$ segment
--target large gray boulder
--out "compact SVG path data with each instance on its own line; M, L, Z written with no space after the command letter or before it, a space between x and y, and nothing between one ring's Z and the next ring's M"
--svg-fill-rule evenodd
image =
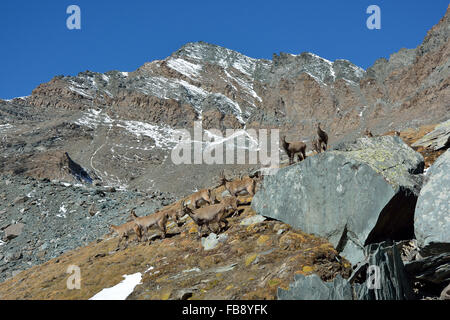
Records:
M437 125L433 131L427 134L412 145L414 147L421 147L428 148L434 150L438 150L449 146L450 142L450 119L438 125Z
M395 240L410 239L414 237L413 223L414 209L422 182L424 162L423 157L408 146L398 137L385 136L387 137L363 138L351 143L343 143L333 150L311 157L295 165L280 169L276 174L265 178L262 186L252 201L252 208L259 214L282 221L305 232L326 238L353 264L363 259L365 245L390 239Z
M445 252L450 252L450 150L448 150L440 156L427 172L426 182L421 190L417 202L414 222L415 232L418 244L421 249L421 254L425 256L435 255Z
M299 274L294 276L294 282L289 285L289 290L278 289L277 295L279 300L353 300L353 290L351 284L344 279L339 274L332 282L325 282L320 279L320 277L315 274L307 276Z

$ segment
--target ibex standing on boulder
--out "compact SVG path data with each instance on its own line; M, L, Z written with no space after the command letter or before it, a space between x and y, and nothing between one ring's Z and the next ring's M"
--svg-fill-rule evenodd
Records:
M252 197L255 193L255 182L252 178L248 177L248 176L241 179L239 179L232 181L227 180L225 176L224 171L222 171L220 177L220 186L224 185L231 195L232 196L236 196L240 193L244 191L250 195Z
M289 158L289 164L293 164L295 154L299 154L299 161L306 159L306 145L305 143L301 141L289 142L286 141L286 136L282 136L282 146Z
M320 121L317 125L317 132L319 140L319 145L322 150L325 151L327 150L328 141L328 137L327 133L320 128Z

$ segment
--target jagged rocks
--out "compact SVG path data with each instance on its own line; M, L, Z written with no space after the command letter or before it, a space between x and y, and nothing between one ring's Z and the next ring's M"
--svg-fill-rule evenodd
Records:
M282 221L305 232L325 237L353 264L363 259L363 249L365 245L389 239L400 240L413 238L413 221L415 205L421 184L424 163L422 155L409 148L399 137L362 138L352 143L341 144L334 150L307 159L298 164L281 169L275 175L266 177L261 188L255 195L252 205L256 213Z
M353 274L348 280L344 279L339 275L332 282L324 282L315 274L306 277L302 275L296 275L293 283L289 284L289 290L278 289L278 298L282 300L404 300L413 298L413 292L398 250L397 251L396 245L386 242L368 245L365 251L366 257L364 261L358 266Z
M414 147L422 147L431 149L435 151L440 149L450 147L450 120L445 121L447 122L442 123L435 127L433 131L427 134L416 142L411 145Z
M367 246L365 251L366 257L364 261L359 264L349 281L353 283L357 278L362 276L364 283L360 284L354 283L356 294L355 298L358 300L410 300L414 297L410 280L407 273L399 252L396 245L389 242L382 242Z
M436 284L441 285L450 282L450 252L445 252L438 255L435 255L414 261L408 262L405 266L408 273L411 277L420 280L424 280L427 282Z
M443 155L440 156L427 172L427 180L421 191L417 202L414 222L415 232L422 255L426 256L438 254L444 252L450 252L450 221L449 217L450 207L450 151L446 151Z

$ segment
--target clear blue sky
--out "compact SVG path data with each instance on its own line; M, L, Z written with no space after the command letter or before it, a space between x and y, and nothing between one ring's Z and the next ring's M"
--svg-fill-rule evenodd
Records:
M449 5L449 0L352 0L264 1L234 0L180 1L128 0L124 1L100 0L28 0L0 0L0 98L6 98L28 95L40 83L49 81L55 75L73 75L86 70L105 72L111 70L132 71L147 61L165 58L187 42L202 40L236 50L251 57L271 59L273 53L286 52L291 53L312 52L330 60L345 58L364 68L370 67L377 58L386 57L403 47L413 48L421 43L427 31L441 19ZM81 9L81 30L67 30L66 25L66 7L76 3ZM369 30L366 26L366 7L376 3L381 9L381 30Z

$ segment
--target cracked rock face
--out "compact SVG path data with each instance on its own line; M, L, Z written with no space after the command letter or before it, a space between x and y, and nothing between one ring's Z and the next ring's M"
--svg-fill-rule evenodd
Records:
M413 225L414 209L422 179L423 158L396 137L360 138L356 142L339 146L337 150L330 151L307 159L298 164L281 169L277 174L265 178L262 187L255 195L252 206L258 214L282 221L306 232L325 237L353 264L361 260L363 256L363 246L388 239L404 240L414 238Z
M427 172L427 181L421 190L420 195L417 201L414 224L415 232L422 254L428 256L450 251L450 220L449 216L450 208L450 152L448 149L444 154L440 156Z

